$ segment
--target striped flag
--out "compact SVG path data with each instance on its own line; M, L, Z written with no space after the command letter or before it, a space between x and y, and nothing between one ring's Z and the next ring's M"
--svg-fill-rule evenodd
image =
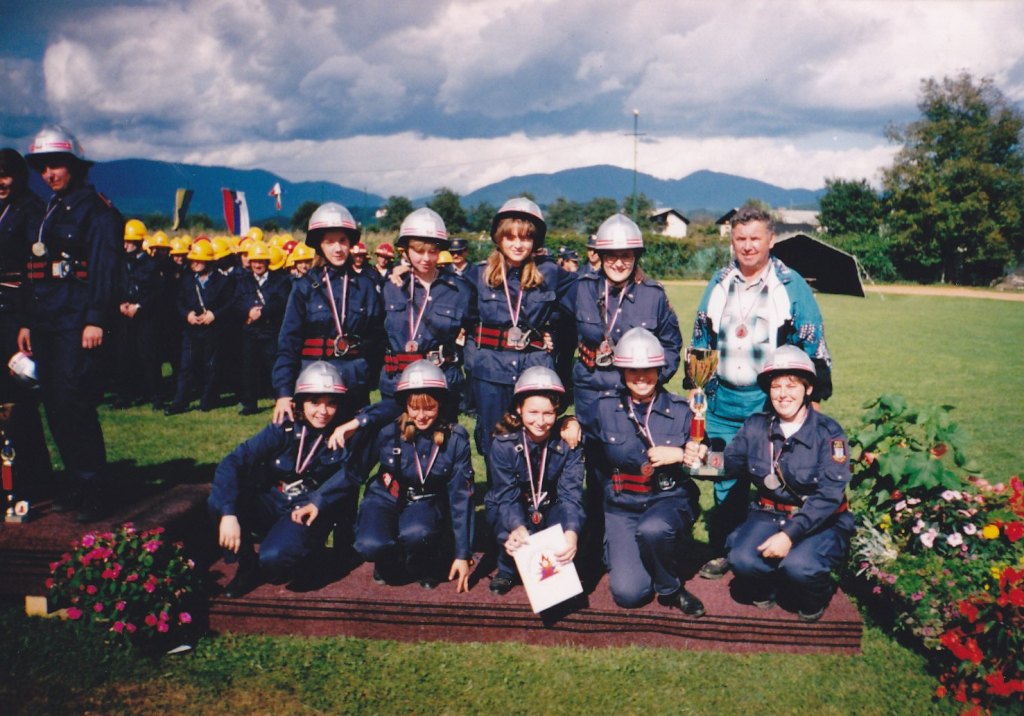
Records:
M175 193L175 206L173 216L173 223L172 230L176 231L183 225L189 208L190 202L194 192L190 189L178 188Z
M229 233L239 236L247 234L250 227L248 210L244 192L222 188L223 201L225 222Z
M281 212L282 206L282 191L281 186L279 182L275 182L275 183L271 189L268 193L268 195L274 197L275 201L276 210Z

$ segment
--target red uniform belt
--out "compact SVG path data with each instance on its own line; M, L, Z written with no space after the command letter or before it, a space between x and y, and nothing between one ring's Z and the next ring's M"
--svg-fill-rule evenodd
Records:
M798 504L794 504L777 502L767 497L759 497L759 505L762 507L784 513L790 513L802 506ZM845 498L843 502L834 512L834 514L839 514L848 510L849 507L848 502Z
M478 347L496 350L520 350L524 351L535 350L545 350L545 344L542 339L532 340L522 349L514 347L508 340L508 328L495 328L479 325L475 331L475 341Z
M301 352L301 357L312 359L335 358L355 358L360 356L359 342L355 339L343 339L340 343L336 337L317 337L304 339ZM344 351L338 350L341 345L346 346Z
M442 347L437 350L420 353L389 353L384 355L384 371L390 375L398 374L411 364L419 360L427 360L439 366L458 362L458 356L454 352L445 353Z
M615 471L612 475L612 481L613 491L617 494L624 492L629 492L641 494L650 494L653 490L650 476L628 474Z
M580 341L578 345L578 350L580 362L589 370L594 370L596 363L596 348L590 346L583 341Z
M30 280L62 280L73 278L85 281L88 277L85 261L29 261L26 265L26 277Z

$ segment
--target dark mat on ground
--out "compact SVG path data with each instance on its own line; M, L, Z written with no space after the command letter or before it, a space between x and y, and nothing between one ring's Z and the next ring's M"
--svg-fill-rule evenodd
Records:
M567 645L588 647L641 646L745 652L832 653L859 654L863 624L857 611L843 592L838 592L820 621L806 624L780 606L766 611L734 600L731 576L715 581L692 579L686 586L704 601L708 614L696 620L655 601L639 609L626 610L614 604L604 577L588 595L539 615L532 613L522 586L503 597L488 592L486 575L466 594L456 594L452 583L443 583L432 591L413 583L401 586L381 586L372 581L372 565L362 564L343 577L316 588L264 584L241 599L213 598L209 618L212 631L275 635L347 636L405 641L516 642L538 645ZM233 576L234 566L219 562L211 567L221 587Z
M49 564L69 549L70 543L88 532L107 532L129 521L141 530L161 526L166 529L168 539L188 542L198 534L209 539L205 505L210 485L186 484L151 493L129 503L112 505L112 511L105 519L91 524L80 524L74 521L74 513L56 513L51 510L51 501L45 500L33 504L33 518L27 523L0 523L0 596L45 595L44 581L49 575Z

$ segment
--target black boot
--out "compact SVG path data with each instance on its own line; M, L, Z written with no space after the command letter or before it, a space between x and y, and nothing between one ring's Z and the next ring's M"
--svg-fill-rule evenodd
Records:
M235 576L228 584L225 588L223 594L226 598L235 599L244 596L260 585L262 581L258 564L244 563L240 563Z

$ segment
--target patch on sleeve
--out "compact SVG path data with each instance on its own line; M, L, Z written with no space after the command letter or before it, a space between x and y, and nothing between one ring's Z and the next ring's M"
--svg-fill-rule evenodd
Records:
M832 458L834 462L842 464L846 462L847 458L847 451L845 441L841 439L836 439L831 442L832 448Z

